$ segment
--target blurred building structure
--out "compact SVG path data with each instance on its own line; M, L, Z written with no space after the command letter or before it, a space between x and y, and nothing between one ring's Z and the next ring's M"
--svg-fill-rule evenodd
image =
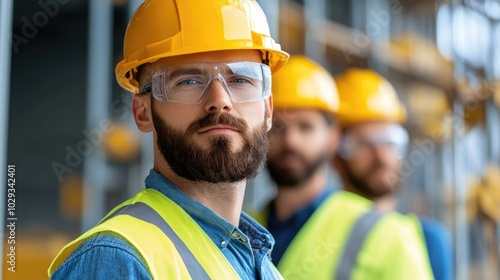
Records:
M457 279L500 279L499 239L500 205L500 0L335 0L260 0L260 4L268 16L272 34L288 53L308 55L336 74L348 67L369 67L387 77L395 86L408 109L409 120L406 126L413 142L401 174L405 181L399 210L431 216L445 223L453 234ZM9 22L12 23L11 43L0 37L0 62L5 70L0 72L0 100L8 100L7 134L2 130L2 139L8 146L1 162L4 171L7 164L16 164L17 270L14 275L3 266L5 279L46 279L45 269L62 245L93 225L112 207L143 187L143 180L152 165L152 149L144 139L153 136L139 134L132 120L130 110L131 95L117 86L114 77L114 66L122 56L122 42L128 19L141 0L53 0L27 1L0 0L2 29L6 24L8 3L14 3ZM247 191L246 209L257 208L274 194L263 185L269 185L263 174L252 181ZM0 207L7 208L3 197Z

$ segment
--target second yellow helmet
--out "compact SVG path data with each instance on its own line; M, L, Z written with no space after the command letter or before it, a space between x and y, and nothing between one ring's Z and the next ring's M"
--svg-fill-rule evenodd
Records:
M272 85L273 103L275 110L286 109L297 109L299 108L323 110L335 114L339 107L339 100L334 80L330 73L318 64L304 56L298 55L290 58L280 71L273 75Z

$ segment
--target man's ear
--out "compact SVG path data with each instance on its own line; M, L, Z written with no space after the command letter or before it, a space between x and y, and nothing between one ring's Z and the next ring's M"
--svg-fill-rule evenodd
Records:
M267 110L266 121L267 131L270 131L272 127L273 108L273 102L272 95L265 101L265 105L267 108L266 112Z
M337 153L340 145L341 138L341 134L340 129L336 123L333 123L330 128L329 131L329 136L330 142L329 140L328 150L329 154L334 155Z
M151 99L149 95L136 94L133 98L132 103L132 111L135 122L137 127L141 132L148 133L153 131L154 126L151 113Z

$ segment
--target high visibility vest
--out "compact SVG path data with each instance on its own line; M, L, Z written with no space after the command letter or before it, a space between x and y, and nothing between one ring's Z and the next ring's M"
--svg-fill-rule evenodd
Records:
M153 279L240 279L237 273L216 245L197 223L179 206L167 197L156 190L149 188L140 192L135 196L116 207L102 219L100 223L63 248L52 263L48 271L49 278L71 253L86 239L99 232L109 231L119 234L135 247L142 256Z
M328 197L313 214L299 231L285 251L277 267L280 272L285 279L312 279L319 280L336 278L346 245L359 218L370 212L373 206L371 201L352 193L344 191L338 191ZM426 249L424 236L418 218L394 213L387 213L380 217L370 229L355 256L354 263L349 274L351 280L378 280L389 279L422 280L433 279L432 272ZM263 221L262 217L256 217L257 220Z

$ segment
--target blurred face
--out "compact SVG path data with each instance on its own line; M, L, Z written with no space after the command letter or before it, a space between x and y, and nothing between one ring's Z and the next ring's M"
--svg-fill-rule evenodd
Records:
M158 101L149 94L152 121L153 121L157 148L169 166L177 175L192 181L205 181L213 183L224 182L237 182L255 176L262 165L268 148L267 132L270 126L272 110L269 99L243 103L236 103L232 101L221 80L215 79L208 87L204 96L199 104L183 104ZM221 51L208 53L189 55L164 59L151 65L147 71L149 75L141 76L141 85L146 84L154 72L163 68L184 63L203 62L236 61L245 61L262 62L258 51ZM187 80L185 84L190 85L197 81ZM199 69L189 70L190 73ZM239 94L232 91L233 95Z
M345 163L344 167L347 178L354 188L372 198L376 198L396 192L400 184L399 175L403 157L403 153L401 146L407 142L407 136L400 126L385 122L371 122L356 125L348 130L345 134L343 149L345 151L344 146L348 146L348 150L344 156Z
M267 157L267 166L271 176L279 187L295 187L309 179L319 168L324 166L333 154L337 141L338 136L336 126L328 123L323 113L317 110L301 109L293 109L295 110L276 111L273 118L273 125L269 134L270 148Z

